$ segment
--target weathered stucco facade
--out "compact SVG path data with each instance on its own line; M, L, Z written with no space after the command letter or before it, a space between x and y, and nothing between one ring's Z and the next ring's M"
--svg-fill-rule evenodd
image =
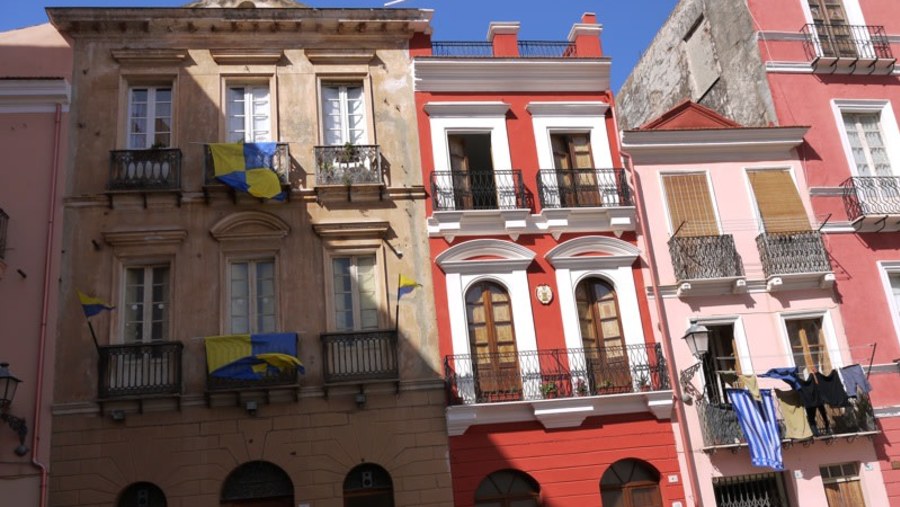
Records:
M405 9L371 10L306 9L305 8L49 9L54 24L74 41L73 138L66 195L63 280L55 398L51 505L109 505L127 501L134 483L151 483L165 494L169 506L231 505L231 501L278 496L284 505L338 506L347 492L366 495L366 484L353 486L352 469L388 472L396 506L448 505L452 504L436 332L430 291L420 291L403 299L395 332L394 315L399 274L431 286L408 39L427 29L431 12ZM306 367L298 382L224 388L208 383L203 337L233 333L233 264L271 266L274 289L260 304L271 308L275 331L299 334L298 356ZM205 178L205 144L226 142L229 129L228 96L235 87L264 89L254 111L268 120L269 139L289 146L285 201L263 201ZM133 309L126 290L133 269L167 269L168 294L159 305L164 341L148 340L128 348L124 321ZM367 304L376 311L365 330L338 328L335 259L373 259ZM169 149L128 150L134 91L161 86L171 98ZM364 123L361 137L330 149L313 147L327 144L323 116L324 86L361 88ZM291 495L274 481L270 491L250 491L244 499L227 491L228 475L241 465L260 461L277 466L290 478ZM180 152L180 182L167 175L161 181L117 173L124 155L136 159ZM180 356L181 382L175 392L147 395L138 381L121 379L115 368L158 368L169 379L172 353ZM118 306L91 319L99 342L99 357L78 302L76 288ZM152 351L174 341L184 352ZM361 145L381 147L377 154L360 162L366 149ZM329 179L336 168L359 172ZM168 127L157 118L156 131ZM128 356L114 364L114 354Z

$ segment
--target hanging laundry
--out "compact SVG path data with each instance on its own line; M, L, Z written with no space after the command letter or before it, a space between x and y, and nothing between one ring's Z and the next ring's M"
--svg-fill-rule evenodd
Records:
M754 466L771 468L777 471L783 471L781 439L777 422L774 399L770 389L760 390L761 402L754 401L748 389L728 389L726 391L731 402L749 447L751 457L751 461Z
M760 391L758 386L757 377L754 375L738 375L738 385L734 386L741 388L749 390L751 394L756 401L760 401L761 399Z
M844 407L849 406L849 401L846 390L841 380L837 370L833 370L829 375L824 375L818 371L814 373L816 382L815 383L816 387L819 392L819 396L823 402L835 407Z
M841 369L841 374L846 392L849 397L857 397L858 393L867 394L872 390L871 386L868 381L862 366L858 364L854 364Z
M797 367L781 367L779 368L772 368L765 373L758 376L760 377L778 379L782 380L789 384L793 389L798 390L800 389L799 374Z
M783 420L785 428L785 438L796 439L801 440L811 438L813 435L807 416L806 410L801 403L799 393L795 391L774 390L779 403L779 407Z

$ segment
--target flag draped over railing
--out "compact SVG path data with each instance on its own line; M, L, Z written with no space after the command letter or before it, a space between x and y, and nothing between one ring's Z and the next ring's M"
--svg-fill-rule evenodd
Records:
M257 143L226 143L210 144L209 148L213 161L214 175L216 179L236 190L246 192L256 197L280 200L284 198L279 177L274 170L274 162L277 144L273 142L259 142Z
M215 377L240 380L259 380L274 370L283 371L294 368L304 374L304 366L297 356L297 335L293 333L270 333L266 334L253 334L214 336L205 338L208 374Z

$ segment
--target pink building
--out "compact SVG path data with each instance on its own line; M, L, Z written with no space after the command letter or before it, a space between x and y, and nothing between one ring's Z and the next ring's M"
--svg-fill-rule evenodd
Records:
M48 466L50 455L50 409L52 396L53 344L56 329L61 223L61 189L66 147L66 129L72 56L68 43L50 24L0 33L0 151L3 155L3 182L0 189L0 361L8 364L9 372L22 381L11 403L2 409L3 424L0 428L0 486L3 505L29 506L45 505Z
M680 374L689 436L684 465L695 468L700 483L691 505L730 506L738 499L770 502L759 505L890 505L872 437L878 433L871 408L864 397L851 398L850 407L826 409L803 421L811 426L804 438L783 429L789 413L779 405L784 472L752 466L748 442L738 422L733 396L726 392L746 376L753 378L774 368L797 366L804 380L808 373L846 366L858 360L855 345L848 340L839 298L833 289L835 278L822 236L811 219L808 187L797 148L803 144L808 127L773 127L747 128L687 100L654 121L623 133L623 151L633 158L636 184L651 261L647 278L652 281L657 316L674 349L673 360ZM709 352L698 361L692 356L687 340L680 339L694 323L708 328ZM758 387L793 392L784 381L758 377Z

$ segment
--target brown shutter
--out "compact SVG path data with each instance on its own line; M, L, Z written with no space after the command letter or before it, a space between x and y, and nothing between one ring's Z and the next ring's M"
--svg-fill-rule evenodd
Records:
M810 230L810 224L798 192L790 173L786 170L758 170L749 172L749 178L763 224L766 233L806 231Z
M679 174L662 176L673 231L678 231L678 236L714 236L719 234L714 210L705 174Z

